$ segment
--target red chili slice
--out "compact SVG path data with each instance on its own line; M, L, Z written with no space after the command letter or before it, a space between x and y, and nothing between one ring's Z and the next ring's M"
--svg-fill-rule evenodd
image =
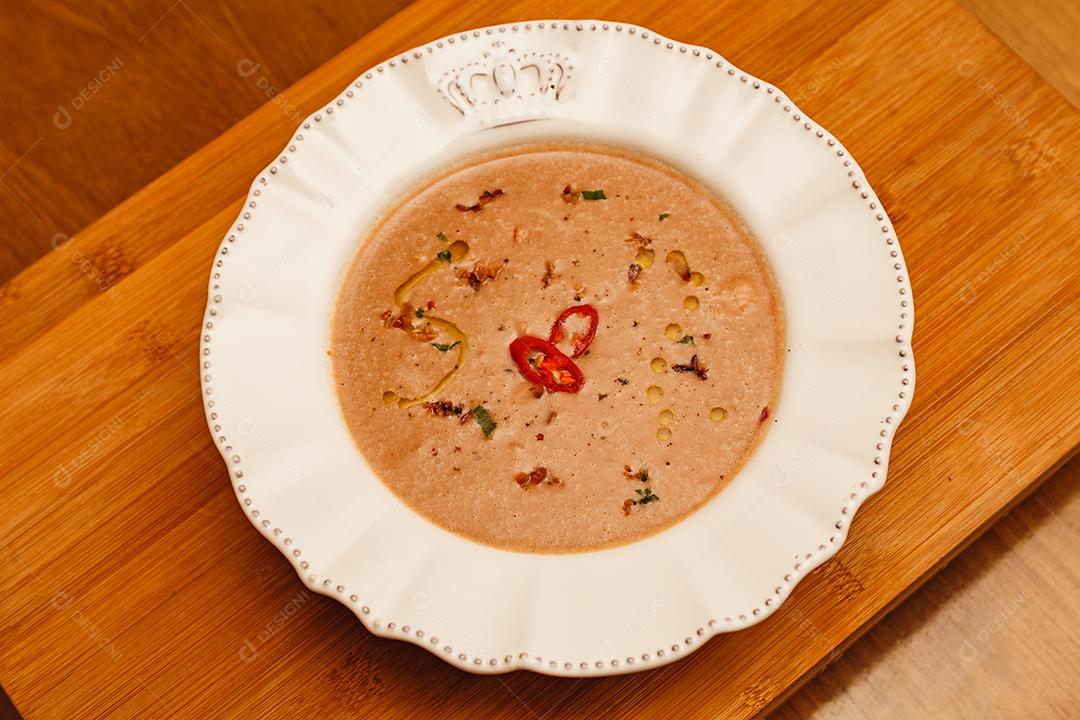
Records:
M524 377L531 382L542 386L551 392L577 393L584 384L584 375L575 362L551 343L541 338L530 336L520 336L509 345L510 354ZM531 363L530 359L538 355L542 357L535 364Z
M592 305L585 305L571 306L562 312L555 321L550 331L549 342L554 344L559 342L565 338L564 322L573 315L581 315L589 320L588 330L583 334L575 333L571 340L573 351L571 357L575 358L583 354L592 343L598 328L598 312Z

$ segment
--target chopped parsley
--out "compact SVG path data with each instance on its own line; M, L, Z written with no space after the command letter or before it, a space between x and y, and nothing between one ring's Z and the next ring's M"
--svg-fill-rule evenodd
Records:
M605 192L601 189L595 190L581 190L581 197L586 200L606 200Z
M416 308L415 311L415 316L418 318L423 318L426 312L424 308Z
M449 241L448 237L441 231L436 234L436 238L444 243Z
M632 501L634 505L646 505L652 502L660 500L659 496L654 494L651 488L645 487L647 488L634 490L638 497L638 498Z
M447 344L435 342L429 343L433 346L439 351L444 353L455 347L460 344L460 341L456 341L450 344Z
M686 334L676 342L680 344L685 344L694 345L694 336Z
M480 426L485 436L490 437L495 430L497 426L487 409L482 405L478 405L472 409L472 416Z
M437 258L443 262L450 263L452 259L452 253L448 250L443 250L437 253Z
M664 220L670 216L670 213L664 212L666 213L660 213L658 217L659 222Z

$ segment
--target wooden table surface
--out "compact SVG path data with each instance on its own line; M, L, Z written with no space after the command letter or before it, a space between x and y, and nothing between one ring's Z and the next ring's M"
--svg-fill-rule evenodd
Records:
M851 148L891 213L907 256L919 312L915 343L921 378L915 404L898 439L888 486L863 509L842 552L805 581L775 617L748 631L717 639L684 662L633 677L565 682L522 673L494 679L463 675L415 648L373 639L334 601L308 595L289 568L243 519L202 422L195 348L210 260L252 177L286 140L298 118L270 103L74 238L55 238L56 249L0 289L0 402L0 521L2 547L0 680L27 717L289 714L300 706L327 715L517 717L522 715L615 717L648 710L689 717L746 716L775 704L1069 456L1080 434L1077 414L1077 160L1080 126L1076 110L956 5L899 0L879 6L812 3L753 7L669 5L487 2L447 8L421 0L284 93L305 115L371 63L450 30L529 16L614 16L721 50L733 63L775 82Z

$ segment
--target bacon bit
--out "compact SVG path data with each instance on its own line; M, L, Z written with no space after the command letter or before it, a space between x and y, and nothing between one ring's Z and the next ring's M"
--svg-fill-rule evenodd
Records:
M477 292L483 283L497 278L504 265L499 264L485 265L477 261L474 265L472 270L461 268L456 269L455 273L458 279L464 284L470 285Z
M759 422L763 422L767 420L769 416L770 412L768 406L767 406L762 409L759 418Z
M484 206L505 194L503 190L500 189L490 190L486 190L481 194L477 203L467 206L458 202L455 206L457 210L463 212L472 212L477 213L481 211Z
M652 243L652 239L635 231L632 231L625 242L630 243L635 243L642 247L646 247Z
M543 441L544 439L544 434L542 433L537 433L536 436L536 440L539 441Z
M702 380L706 380L708 368L699 358L695 353L691 359L689 364L677 364L670 366L674 372L687 373L692 373Z
M580 192L573 189L568 183L562 192L561 196L563 201L568 204L576 204L580 198Z
M555 276L554 265L552 261L545 261L545 272L541 279L541 285L543 289L547 289L550 285Z
M391 311L387 311L379 315L386 327L401 330L415 339L428 342L439 336L429 323L422 322L417 323L416 311L410 304L406 303L402 307L399 315L393 317Z
M463 405L458 404L454 404L448 401L439 400L424 403L423 406L430 414L437 417L456 416L460 416L464 411Z
M633 504L633 500L627 499L623 504L622 508L624 516L630 517Z
M528 473L524 472L515 473L514 479L518 486L525 490L532 486L536 486L542 484L556 485L562 483L559 479L553 475L549 477L548 470L542 466L538 466Z
M636 263L629 264L629 266L627 275L630 285L635 286L642 269L641 266Z

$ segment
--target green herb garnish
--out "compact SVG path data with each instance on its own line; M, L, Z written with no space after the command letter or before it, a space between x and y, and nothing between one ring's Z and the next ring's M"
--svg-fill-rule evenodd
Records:
M421 308L416 308L415 311L415 316L418 318L423 318L425 314L425 309Z
M448 344L434 342L430 343L434 347L441 352L446 352L460 344L460 341L455 341L454 343Z
M686 334L676 342L680 344L685 344L694 345L694 336Z
M487 410L483 405L478 405L472 409L473 417L480 426L485 436L490 437L495 430L497 426L495 422Z
M436 235L437 239L443 242L449 242L449 240L447 236L441 231L439 231Z
M670 213L660 213L658 217L659 222L664 220L670 216Z
M452 253L448 250L443 250L438 252L436 257L440 260L449 264L452 260Z
M636 489L635 492L638 496L638 498L632 501L634 505L645 505L651 502L658 501L660 500L659 496L655 495L651 489L652 488Z
M581 197L586 200L606 200L605 192L601 189L596 190L581 190Z

